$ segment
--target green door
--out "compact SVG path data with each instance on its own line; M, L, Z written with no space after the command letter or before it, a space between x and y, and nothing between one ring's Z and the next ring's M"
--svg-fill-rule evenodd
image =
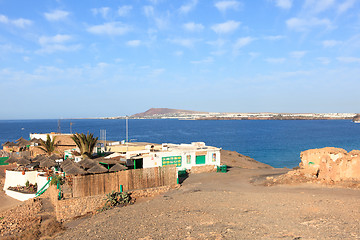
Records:
M198 155L200 156L196 156L196 164L205 164L205 155Z

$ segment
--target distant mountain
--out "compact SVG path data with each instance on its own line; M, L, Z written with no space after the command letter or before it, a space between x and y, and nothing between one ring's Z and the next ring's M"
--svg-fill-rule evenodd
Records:
M169 117L175 117L180 115L189 114L196 114L203 113L205 112L201 112L186 110L172 109L166 108L152 108L142 113L138 113L131 116L129 117L134 118L150 118Z

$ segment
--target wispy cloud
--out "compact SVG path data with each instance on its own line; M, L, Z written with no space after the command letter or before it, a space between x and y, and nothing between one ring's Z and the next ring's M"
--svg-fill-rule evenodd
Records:
M212 28L212 30L218 34L225 34L233 32L240 26L241 22L230 20L229 21L222 23L213 25L211 28Z
M200 23L188 22L189 23L185 23L183 26L183 27L185 30L193 32L198 31L202 31L204 28L205 27L201 24Z
M255 38L249 37L244 37L242 38L238 38L235 43L234 45L234 49L238 50L239 49L249 44L255 40Z
M327 65L331 62L329 58L325 57L318 57L317 60L321 63L325 65Z
M345 1L338 6L337 11L339 14L343 14L344 13L349 9L355 4L356 0L347 0Z
M93 14L93 15L97 16L95 15L100 15L105 19L107 18L109 13L111 9L108 7L103 7L99 8L95 8L91 9L91 10Z
M32 21L27 19L21 18L17 19L13 19L13 20L8 18L8 17L4 15L0 15L0 23L12 25L20 28L24 28L32 24Z
M211 63L215 60L211 57L207 57L207 58L201 60L195 61L190 61L190 63L195 64L202 64Z
M321 19L317 18L291 18L286 21L286 24L289 29L302 32L301 31L305 32L310 30L315 27L322 27L331 28L333 27L331 22L329 19L325 18Z
M240 2L232 0L229 0L225 1L220 1L215 3L215 7L221 12L225 13L228 10L239 10L242 6L242 4Z
M72 39L73 38L69 35L67 35L57 34L57 35L49 37L50 36L41 36L39 39L39 43L42 45L50 44L55 43L63 43L68 41Z
M41 36L38 41L41 46L41 49L36 51L36 53L52 53L58 51L75 51L81 48L81 44L73 44L67 45L67 43L73 39L71 35L67 35L58 34L54 36Z
M274 0L275 3L277 7L284 9L290 9L292 6L292 0Z
M360 63L360 58L358 57L338 57L337 60L341 62L348 63Z
M120 22L106 22L108 23L103 23L105 24L91 26L87 28L87 31L94 34L101 35L123 35L131 31L131 27L127 25Z
M264 39L267 40L273 41L280 40L285 38L285 36L279 35L274 35L272 36L265 36Z
M277 64L284 63L286 59L284 58L266 58L265 61L272 64Z
M292 51L291 53L290 51L290 56L293 58L300 59L304 57L306 53L306 51Z
M186 14L193 10L193 8L194 10L198 2L198 0L191 0L186 4L181 6L179 10L180 13L182 14Z
M183 51L176 51L175 50L174 55L179 57L183 55Z
M169 39L169 41L175 44L182 46L187 47L189 48L194 47L195 43L200 41L199 39L187 38L176 38L172 39Z
M331 40L326 40L322 41L322 43L323 47L327 48L336 46L337 45L341 44L341 41Z
M329 9L334 6L335 2L335 0L306 0L304 6L305 11L308 11L309 13L316 14L320 13Z
M166 12L166 14L161 16L162 15L156 14L155 15L155 10L153 6L144 6L143 9L145 16L153 20L155 23L158 29L165 29L168 27L169 23L169 12Z
M126 43L127 45L132 47L136 47L141 45L141 40L131 40Z
M118 15L122 17L127 16L133 8L131 5L125 5L118 8Z
M49 21L58 21L66 19L69 15L70 13L66 11L60 10L55 10L51 12L44 13L45 18Z

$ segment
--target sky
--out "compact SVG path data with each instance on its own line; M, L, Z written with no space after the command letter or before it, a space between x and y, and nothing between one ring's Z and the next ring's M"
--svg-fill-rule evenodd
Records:
M82 1L60 0L0 0L0 89L2 101L0 119L22 119L104 117L129 115L145 111L150 108L157 107L216 112L359 112L360 98L358 93L360 88L360 1L356 0L130 0L94 0Z

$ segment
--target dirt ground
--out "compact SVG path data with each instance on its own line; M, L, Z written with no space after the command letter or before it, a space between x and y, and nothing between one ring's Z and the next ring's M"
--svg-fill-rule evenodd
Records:
M233 167L226 173L212 173L192 174L185 180L180 188L169 192L163 195L125 207L112 209L96 215L67 223L68 229L57 237L57 239L292 239L360 239L360 191L352 189L328 187L316 184L264 186L263 182L267 176L275 176L286 172L286 169L246 169Z

